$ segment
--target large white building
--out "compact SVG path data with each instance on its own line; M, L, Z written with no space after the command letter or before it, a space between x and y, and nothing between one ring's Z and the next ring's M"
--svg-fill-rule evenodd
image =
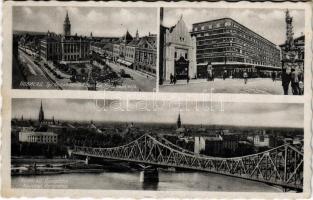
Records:
M54 144L58 142L58 136L56 133L50 132L42 132L26 131L23 131L19 132L19 142L39 143L44 144Z
M162 79L166 81L170 80L171 73L174 76L178 79L187 79L188 75L190 79L195 78L197 74L196 57L196 38L191 36L187 27L182 17L181 17L175 25L171 27L165 27L161 25L160 36L160 48L162 48L160 51L160 75Z

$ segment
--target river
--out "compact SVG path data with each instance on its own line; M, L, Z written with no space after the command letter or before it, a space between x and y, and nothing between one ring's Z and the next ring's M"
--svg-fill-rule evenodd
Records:
M91 174L87 173L83 174L66 174L43 176L12 176L12 188L55 189L93 189L116 190L146 190L169 191L225 191L230 192L234 191L239 192L282 192L278 188L261 183L247 180L220 175L201 172L169 172L159 171L159 183L144 183L140 182L140 172L115 172L108 171L98 174Z

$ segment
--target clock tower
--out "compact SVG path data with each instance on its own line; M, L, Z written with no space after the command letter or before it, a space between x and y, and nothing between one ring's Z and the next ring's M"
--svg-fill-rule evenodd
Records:
M66 36L70 36L71 34L71 24L69 19L68 12L66 12L66 15L63 26L63 35Z

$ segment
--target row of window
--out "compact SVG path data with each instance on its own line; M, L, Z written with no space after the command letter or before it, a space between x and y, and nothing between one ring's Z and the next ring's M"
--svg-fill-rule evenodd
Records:
M220 22L209 22L205 24L195 26L194 24L193 31L203 30L217 28L224 27L228 27L233 25L233 23L229 21L224 22L218 21Z
M210 62L241 62L253 64L260 65L268 65L279 66L279 62L268 62L262 61L258 59L255 59L257 60L241 57L234 57L232 56L228 57L224 56L222 57L218 57L215 55L208 55L204 56L200 57L202 58L197 58L197 62L201 63Z
M28 136L28 141L31 142L52 142L56 143L57 141L57 136Z
M150 64L151 65L155 65L156 59L156 55L151 53L143 52L139 52L141 53L137 53L136 56L136 60L137 60L142 63Z

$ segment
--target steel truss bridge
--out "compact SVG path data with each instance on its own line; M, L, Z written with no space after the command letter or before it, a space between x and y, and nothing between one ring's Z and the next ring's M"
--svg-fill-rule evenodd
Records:
M148 134L145 134L137 139L125 145L111 148L103 148L83 147L75 146L73 150L72 154L82 156L93 157L137 163L162 167L170 167L195 170L225 175L266 183L272 185L276 185L288 189L302 191L303 187L303 153L291 145L287 144L259 153L240 157L224 158L207 156L196 154L180 147L159 136L153 137Z

